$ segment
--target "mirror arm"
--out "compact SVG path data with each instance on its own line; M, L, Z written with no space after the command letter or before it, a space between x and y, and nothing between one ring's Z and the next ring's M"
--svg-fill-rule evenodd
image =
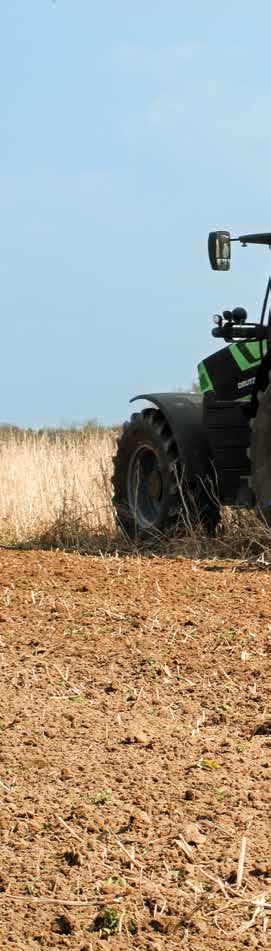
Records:
M236 238L230 238L231 242L237 241L241 243L244 247L249 244L253 244L266 245L271 247L271 233L260 233L258 234L243 235Z

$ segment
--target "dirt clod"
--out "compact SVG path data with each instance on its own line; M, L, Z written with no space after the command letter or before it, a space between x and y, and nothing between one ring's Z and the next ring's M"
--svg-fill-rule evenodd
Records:
M78 851L72 849L65 852L64 851L63 857L64 859L70 867L76 867L74 866L80 867L82 864L82 857Z
M54 924L55 925L54 930L58 933L62 935L70 935L74 929L74 920L67 914L63 914L56 917Z

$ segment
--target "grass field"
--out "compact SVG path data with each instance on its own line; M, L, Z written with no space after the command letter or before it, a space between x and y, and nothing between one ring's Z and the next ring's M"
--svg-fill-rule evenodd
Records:
M80 431L65 430L40 433L31 432L0 430L0 543L29 547L60 548L92 553L101 551L128 550L129 546L116 529L112 507L112 458L116 445L117 432L93 426ZM191 534L188 530L184 538L172 539L150 538L150 545L156 552L158 546L162 551L181 552L187 555L210 555L214 557L261 557L270 546L269 533L253 514L226 510L223 515L221 528L215 540L206 539L200 528Z
M116 438L113 432L94 428L81 432L64 431L40 434L24 432L2 432L0 439L0 537L2 541L18 544L41 544L45 546L92 549L111 540L114 532L114 523L111 502L112 455Z

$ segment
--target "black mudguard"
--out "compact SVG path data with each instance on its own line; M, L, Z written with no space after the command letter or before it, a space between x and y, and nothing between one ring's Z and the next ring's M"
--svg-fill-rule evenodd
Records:
M203 407L202 396L195 394L186 395L174 392L176 393L161 393L141 394L133 398L131 402L141 399L147 400L157 406L164 416L170 428L176 442L181 462L185 466L186 477L190 480L197 476L204 477L213 474L211 462L212 453L210 449L207 432L203 422Z

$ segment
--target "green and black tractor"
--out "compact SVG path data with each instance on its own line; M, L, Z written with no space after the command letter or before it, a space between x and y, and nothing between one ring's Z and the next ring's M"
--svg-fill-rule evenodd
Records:
M213 533L220 519L221 506L256 508L267 524L271 525L271 314L269 307L271 281L269 277L259 322L248 322L246 310L242 306L215 316L214 337L223 339L227 345L202 361L198 367L200 394L164 393L141 394L133 399L143 399L152 405L132 415L130 422L124 424L114 461L113 486L113 500L117 521L126 535L134 539L145 538L156 533L186 533L200 521L208 533ZM208 249L211 266L215 271L230 269L231 243L238 240L243 247L252 244L271 246L271 233L247 235L232 239L228 231L209 233Z

